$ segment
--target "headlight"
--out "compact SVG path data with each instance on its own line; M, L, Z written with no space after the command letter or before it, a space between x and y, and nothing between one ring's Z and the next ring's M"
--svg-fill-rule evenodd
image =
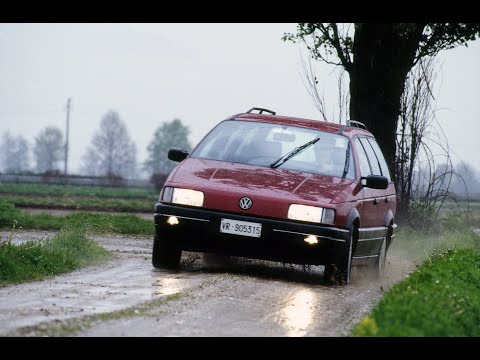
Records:
M177 204L193 206L199 206L197 207L203 206L204 197L204 193L200 191L188 189L177 188L169 187L165 187L162 192L160 197L160 201L165 202L171 202Z
M291 204L289 208L288 214L288 218L290 219L303 221L316 222L320 223L322 215L323 209L324 208L309 206L295 204Z
M291 204L288 211L288 218L294 220L322 223L330 224L334 224L335 211L332 209L326 209L319 207L310 206L295 204Z
M203 206L204 196L203 192L189 189L174 188L173 193L172 202L178 204L194 206Z

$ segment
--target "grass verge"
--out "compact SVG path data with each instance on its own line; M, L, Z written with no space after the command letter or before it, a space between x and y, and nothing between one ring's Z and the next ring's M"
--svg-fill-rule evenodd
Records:
M56 236L40 241L30 241L20 245L14 245L7 239L0 239L0 287L12 284L41 279L49 276L72 271L78 268L95 263L108 258L110 253L94 241L86 237L86 231L76 227L68 227L60 231Z
M55 216L47 214L38 214L32 215L24 213L17 209L9 202L4 200L0 200L0 228L9 228L16 227L26 229L51 230L59 230L66 226L79 226L84 228L88 231L100 233L114 233L144 235L154 235L154 230L153 215L151 220L142 219L134 215L120 215L98 214L85 212L81 212L64 216Z
M413 231L406 231L399 234L397 246L418 259L422 253L428 259L406 279L392 287L368 316L363 319L352 331L353 336L480 336L480 237L471 231L467 230L459 231L452 230L441 234L420 234Z

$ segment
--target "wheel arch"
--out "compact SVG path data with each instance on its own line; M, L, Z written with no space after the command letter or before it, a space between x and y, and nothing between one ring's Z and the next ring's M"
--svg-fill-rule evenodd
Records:
M387 227L394 223L394 218L393 213L391 209L389 209L386 215L385 220L385 226Z
M350 212L347 218L347 226L352 234L353 243L352 246L352 256L354 255L356 250L359 238L359 230L361 222L360 221L360 215L357 209L353 208Z

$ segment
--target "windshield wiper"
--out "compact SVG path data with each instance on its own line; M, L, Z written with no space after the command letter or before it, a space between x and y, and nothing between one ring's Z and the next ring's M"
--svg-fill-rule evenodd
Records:
M308 147L316 143L321 138L316 138L302 145L297 147L291 151L281 157L270 165L271 168L276 168L280 166L291 158L299 153Z

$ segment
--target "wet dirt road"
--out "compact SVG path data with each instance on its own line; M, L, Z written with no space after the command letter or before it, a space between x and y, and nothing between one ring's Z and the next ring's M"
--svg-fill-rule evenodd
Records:
M331 286L323 283L321 265L307 269L297 266L235 258L233 262L225 265L207 265L198 254L184 252L180 272L153 270L151 263L152 238L112 236L94 236L104 247L114 252L115 258L106 263L37 282L0 288L0 336L257 336L344 336L366 314L391 285L407 276L415 265L389 252L384 278L380 281L371 281L362 276L360 269L354 268L350 286ZM16 241L46 237L53 233L23 231L16 234ZM9 233L0 233L4 240Z

